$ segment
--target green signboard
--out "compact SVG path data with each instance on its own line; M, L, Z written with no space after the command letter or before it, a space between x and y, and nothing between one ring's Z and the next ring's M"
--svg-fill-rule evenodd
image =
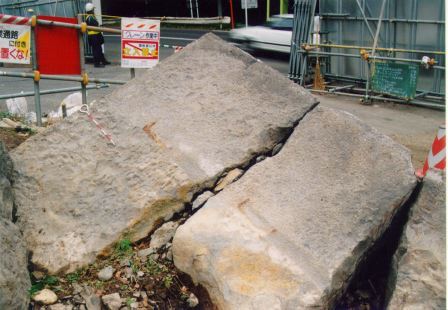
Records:
M386 94L405 99L410 100L414 98L416 93L416 89L419 67L413 64L403 64L382 62L373 63L372 84L372 90L382 94Z

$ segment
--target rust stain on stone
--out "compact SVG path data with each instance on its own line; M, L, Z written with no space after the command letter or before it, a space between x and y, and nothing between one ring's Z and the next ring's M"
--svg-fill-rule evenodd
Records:
M152 122L147 124L143 127L143 130L149 137L152 140L158 145L163 148L165 148L165 146L163 143L154 131L153 127L155 126L156 122Z
M245 207L244 206L251 200L248 198L242 201L243 202L238 203L237 207L240 211L241 210Z

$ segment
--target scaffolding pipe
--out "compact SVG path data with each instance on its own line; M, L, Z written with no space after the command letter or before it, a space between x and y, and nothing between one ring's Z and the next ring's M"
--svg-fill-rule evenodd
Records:
M56 26L68 28L81 29L83 25L79 24L74 24L55 21L41 20L37 18L37 24L41 25L50 26ZM105 27L87 26L86 29L89 30L100 32L107 32L112 33L121 34L121 30Z
M435 51L417 50L405 49L389 48L385 48L377 47L376 50L379 51L393 52L414 53L420 53L429 54L444 55L447 53L443 51ZM326 44L308 44L308 46L319 48L321 47L334 48L346 49L367 50L372 50L372 47L354 46L348 45Z
M370 99L387 101L401 103L405 103L423 107L436 109L439 110L445 110L445 107L443 105L427 103L428 102L417 101L413 100L409 101L399 99L391 98L387 98L379 96L369 96ZM365 96L366 95L341 92L331 92L324 90L318 90L310 89L311 92L320 93L330 94L341 95L360 98L364 98Z
M41 74L40 79L56 80L65 81L81 82L83 81L83 77L79 76L69 76L55 75ZM18 77L35 79L33 78L35 77L34 73L16 72L12 72L0 71L0 76ZM99 83L118 84L124 84L127 82L125 81L118 80L114 80L99 78L90 78L89 76L89 83L94 83L101 84Z
M394 23L417 23L436 24L445 24L445 21L431 20L408 19L407 19L383 19L383 22ZM347 14L335 14L325 13L320 16L325 19L334 19L339 20L337 19L351 20L362 21L365 19L361 17L351 16ZM367 17L366 19L369 21L377 21L380 19L376 18L371 18Z
M299 50L298 53L305 53L309 55L319 56L323 55L330 56L339 56L343 57L360 58L360 55L354 54L337 53L329 52L320 52L314 51L316 52L311 52L304 50ZM389 57L377 56L371 56L370 55L369 60L383 60L394 61L405 62L416 63L421 64L421 60L412 59L400 58ZM445 66L440 66L434 65L436 66L431 66L431 68L441 70L445 70Z
M70 92L79 91L83 88L79 87L68 87L66 88L62 88L47 90L40 91L40 95L54 94L59 93ZM33 91L29 91L31 92L25 92L12 94L0 95L0 100L5 99L15 98L22 97L28 97L35 96L35 92ZM85 88L90 89L99 89L109 87L109 85L107 84L99 84L95 85L89 85Z
M361 11L362 16L368 29L370 34L371 34L372 38L374 38L374 35L369 23L367 19L364 11L359 0L356 0L356 2L360 11Z

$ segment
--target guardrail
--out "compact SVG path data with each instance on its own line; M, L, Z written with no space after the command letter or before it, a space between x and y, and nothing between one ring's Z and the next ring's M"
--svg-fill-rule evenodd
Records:
M85 70L84 43L83 34L90 30L110 33L121 34L121 30L110 28L89 26L81 20L81 16L78 16L78 24L72 24L63 22L43 20L34 15L30 18L3 14L0 14L0 23L4 23L18 25L31 25L31 59L34 72L30 73L0 71L0 76L19 77L33 79L34 89L34 95L37 125L42 127L42 118L40 98L41 94L53 93L58 90L48 91L40 91L39 81L43 79L80 82L81 86L80 88L82 95L82 103L87 105L87 86L92 83L101 84L107 83L110 84L125 84L127 81L89 77ZM47 26L64 27L78 30L79 45L80 51L80 58L81 74L77 76L56 75L42 74L39 72L39 68L36 47L36 25ZM136 75L131 69L131 77ZM64 92L68 89L62 89Z

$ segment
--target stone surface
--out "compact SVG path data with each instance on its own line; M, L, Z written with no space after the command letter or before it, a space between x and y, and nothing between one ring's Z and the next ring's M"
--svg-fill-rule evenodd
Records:
M122 304L120 295L118 293L115 293L111 294L102 296L102 300L107 309L112 310L118 310L120 309Z
M199 303L199 301L197 297L192 293L191 292L187 300L187 303L190 308L192 308L196 307Z
M399 253L405 253L400 257L396 257L398 262L398 271L396 285L389 307L391 309L446 309L446 198L446 175L439 171L429 171L424 180L423 186L416 202L412 207L410 216L400 248Z
M315 105L316 101L308 92L273 69L213 35L209 34L185 48L115 91L91 107L92 115L114 139L116 147L110 146L84 114L78 113L32 137L11 152L15 173L13 189L16 199L18 223L33 254L31 263L52 273L73 271L78 267L94 261L96 256L110 253L115 243L126 234L133 242L142 239L159 224L184 208L185 203L190 203L194 194L212 186L224 171L246 164L259 153L267 153L286 136L289 129Z
M192 210L195 210L201 207L210 197L214 196L214 193L210 191L206 191L197 197L193 202L192 206Z
M28 260L24 241L18 227L6 219L0 217L0 309L28 309L29 295L28 291L31 286L31 284L27 268Z
M173 241L174 263L180 270L189 274L195 283L200 283L206 288L215 304L221 309L260 309L261 304L266 309L331 309L346 288L349 280L366 254L386 229L393 217L415 188L416 181L408 150L365 124L350 114L317 107L301 121L278 154L253 166L237 181L212 198L183 225L179 227Z
M113 277L114 269L112 266L106 266L98 272L98 278L103 281L107 281L111 279Z
M177 228L178 228L179 224L180 223L174 222L168 222L164 224L159 228L152 234L150 243L150 247L153 251L154 252L165 245L170 242L174 235Z
M32 298L35 302L45 305L50 305L56 303L58 299L57 295L51 290L49 289L43 289L35 294Z
M49 309L52 310L72 310L73 308L73 306L71 305L66 305L61 303L57 303L59 304L56 304L49 306Z
M83 289L80 294L83 299L84 299L87 310L101 310L101 300L95 293L95 292L93 288L88 286L84 286Z
M214 190L216 192L218 192L222 190L227 186L233 182L243 174L243 170L239 169L234 169L230 171L218 182L218 183Z
M13 198L12 189L10 181L12 177L13 165L9 155L3 143L0 141L0 216L11 221L13 217L13 206L14 202Z
M152 248L148 248L140 250L137 253L138 256L141 257L146 257L151 254L153 254L155 250Z

